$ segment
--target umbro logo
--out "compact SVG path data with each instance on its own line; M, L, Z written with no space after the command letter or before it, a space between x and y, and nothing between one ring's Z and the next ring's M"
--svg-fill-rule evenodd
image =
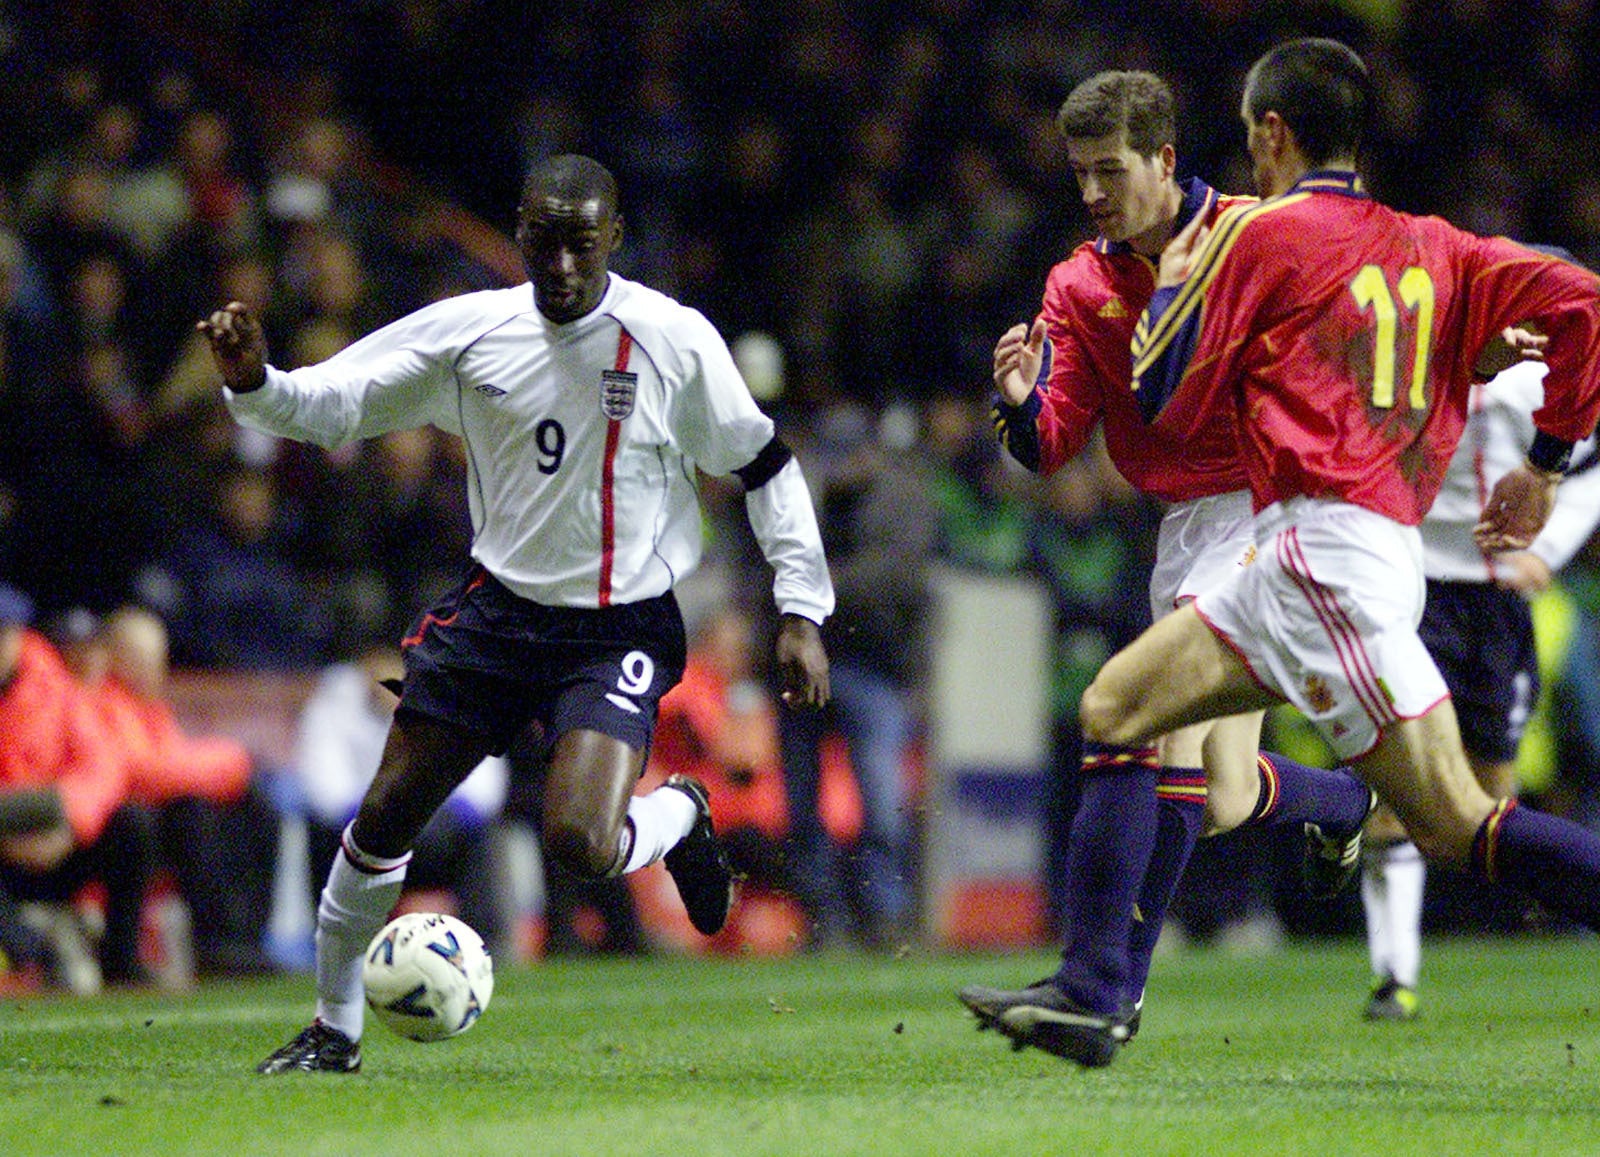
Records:
M1111 297L1098 311L1098 316L1103 319L1115 319L1127 317L1129 312L1119 297Z
M474 391L489 397L496 397L505 396L507 391L492 384L488 383L480 383L473 386Z

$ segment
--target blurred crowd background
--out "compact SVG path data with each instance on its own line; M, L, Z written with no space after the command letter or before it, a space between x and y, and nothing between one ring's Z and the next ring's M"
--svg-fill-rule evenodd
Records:
M1296 3L925 0L860 6L839 0L514 3L510 0L66 0L0 4L0 575L32 596L40 616L139 605L164 621L178 668L316 673L399 637L462 563L470 538L459 443L426 429L331 453L248 434L230 422L193 321L230 298L246 301L264 317L276 365L305 365L436 297L523 280L509 232L523 170L550 152L588 152L618 175L628 233L614 268L701 308L729 339L754 389L812 474L835 565L860 564L853 615L893 573L905 598L872 620L894 646L848 656L916 697L917 576L933 564L1037 576L1057 603L1062 765L1069 768L1075 695L1100 662L1142 626L1153 513L1093 454L1045 483L1002 462L987 421L990 350L1001 331L1034 315L1046 270L1090 235L1052 118L1072 86L1103 67L1148 68L1169 79L1178 97L1180 173L1249 192L1237 107L1244 69L1267 45L1290 34L1336 34L1366 55L1382 98L1363 169L1379 198L1483 232L1563 246L1594 268L1600 260L1600 12L1590 0ZM1530 773L1554 802L1582 811L1596 765L1590 672L1563 642L1550 655L1553 695L1567 695ZM701 640L728 626L708 609L751 590L725 494L708 487L709 582L689 617ZM1594 636L1600 551L1590 550L1557 592L1566 641ZM759 687L759 661L743 657L729 683Z

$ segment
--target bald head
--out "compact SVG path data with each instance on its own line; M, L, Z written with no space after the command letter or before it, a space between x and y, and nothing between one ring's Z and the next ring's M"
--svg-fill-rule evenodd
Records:
M522 207L525 214L530 205L549 199L573 203L599 201L609 215L615 216L619 209L619 191L614 177L604 165L586 156L574 154L562 154L545 159L532 168L525 179L522 191Z

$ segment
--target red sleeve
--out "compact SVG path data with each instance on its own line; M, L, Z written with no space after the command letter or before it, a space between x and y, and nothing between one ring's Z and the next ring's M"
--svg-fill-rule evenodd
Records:
M191 737L183 732L169 706L159 701L142 699L138 703L146 733L153 749L152 757L141 770L134 792L143 802L159 804L186 797L203 799L222 804L234 803L243 795L251 775L251 759L247 750L235 740L223 737Z
M1471 238L1473 267L1468 282L1465 357L1473 360L1482 346L1508 325L1528 323L1551 339L1544 352L1549 369L1544 383L1546 404L1533 415L1538 429L1568 442L1578 442L1593 433L1600 416L1600 278L1582 267L1529 249L1503 238Z
M126 766L113 742L101 725L86 695L69 681L63 684L63 694L66 698L63 711L64 741L55 781L61 796L65 815L78 846L87 847L97 841L110 817L125 800L127 792Z
M1075 315L1071 287L1075 272L1073 260L1055 267L1047 281L1041 311L1050 345L1048 376L1041 390L1041 408L1036 422L1040 447L1040 473L1048 476L1084 449L1101 417L1103 403L1099 372Z

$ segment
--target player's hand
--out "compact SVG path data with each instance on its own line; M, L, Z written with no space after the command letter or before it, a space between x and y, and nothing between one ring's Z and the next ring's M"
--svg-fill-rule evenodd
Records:
M1187 225L1174 236L1163 249L1159 265L1157 284L1158 289L1168 288L1180 285L1189 278L1194 260L1203 248L1211 233L1211 228L1206 219L1208 214L1198 211Z
M830 700L829 663L817 624L801 616L786 613L782 618L776 641L775 654L782 686L780 697L787 707L818 709Z
M265 382L265 370L268 354L265 336L259 322L244 304L231 300L225 307L196 323L196 330L207 338L215 362L228 388L236 393L248 393L260 388Z
M1554 504L1559 477L1536 469L1525 462L1500 479L1489 496L1483 514L1473 533L1479 549L1490 552L1518 551L1526 549L1544 526Z
M1549 565L1536 554L1523 550L1503 554L1495 560L1495 585L1530 597L1549 588L1554 578Z
M1033 392L1042 364L1046 327L1043 319L1036 319L1030 328L1020 324L1012 327L1003 335L995 347L993 372L995 387L1007 404L1021 406Z
M1544 347L1548 344L1549 338L1528 328L1509 326L1483 347L1474 366L1474 374L1487 381L1522 361L1544 361Z

